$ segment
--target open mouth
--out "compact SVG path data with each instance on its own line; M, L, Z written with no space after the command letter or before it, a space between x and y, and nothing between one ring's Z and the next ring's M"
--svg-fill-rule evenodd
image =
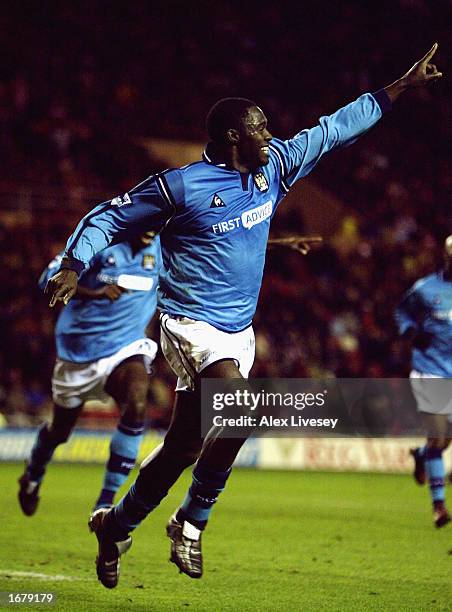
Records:
M262 149L261 150L267 155L269 155L269 148L268 146L264 146L260 148Z

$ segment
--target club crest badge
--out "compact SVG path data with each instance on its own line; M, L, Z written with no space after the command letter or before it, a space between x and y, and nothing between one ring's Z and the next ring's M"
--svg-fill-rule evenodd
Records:
M148 254L143 256L142 265L143 268L147 270L153 270L155 267L155 257L152 255Z
M262 172L259 172L254 175L254 182L259 191L264 192L268 190L269 189L269 185L267 180L265 176Z

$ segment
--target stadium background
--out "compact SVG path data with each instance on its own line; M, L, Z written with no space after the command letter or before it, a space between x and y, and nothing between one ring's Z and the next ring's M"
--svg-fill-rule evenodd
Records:
M404 72L437 39L441 45L436 60L447 73L451 4L446 1L401 0L397 2L298 3L238 2L195 2L196 11L179 2L121 2L104 15L104 2L29 2L5 3L1 16L0 131L2 174L0 185L0 242L2 254L0 312L0 409L8 426L34 426L50 411L49 381L54 359L53 328L56 312L49 310L36 284L39 273L63 245L78 218L96 203L122 192L154 171L198 158L205 138L203 119L212 103L221 96L240 95L255 99L266 111L273 134L286 138L363 92L380 88ZM433 88L415 90L397 102L397 108L357 145L323 160L312 176L298 185L274 220L273 233L279 236L291 231L323 233L326 245L304 258L293 252L274 251L269 254L263 288L255 321L257 352L254 377L299 377L331 374L341 377L405 376L409 370L408 350L397 337L393 321L393 308L411 282L438 267L441 241L451 230L450 80L446 78ZM174 378L160 357L149 398L151 426L166 426ZM109 413L95 408L86 414L81 425L111 425ZM154 320L149 333L155 338L158 331Z
M54 357L53 328L56 315L37 288L37 276L63 244L75 223L93 204L121 193L154 171L198 157L205 137L203 121L208 109L220 96L239 95L254 99L265 109L273 134L286 138L365 91L374 91L397 78L437 40L441 46L435 60L447 76L433 88L413 91L397 102L397 108L356 145L326 159L279 210L272 229L276 236L295 231L323 233L325 246L305 257L289 252L270 252L255 322L257 353L253 376L299 377L329 374L342 377L406 376L410 358L393 325L393 309L406 287L440 265L440 247L451 230L451 81L449 77L451 6L450 0L410 0L294 2L218 1L105 3L100 1L56 2L2 2L0 52L0 282L0 459L19 460L28 454L34 428L50 413L50 378ZM290 475L242 471L212 521L210 560L222 570L203 579L201 586L186 583L184 597L199 610L448 609L443 534L431 535L426 491L416 491L407 476L307 474L295 485ZM93 543L81 534L78 518L71 526L62 521L66 514L85 517L101 474L73 465L49 469L45 511L34 523L19 515L15 488L20 466L0 466L5 503L0 510L7 572L0 566L0 578L37 572L78 574L73 583L54 582L54 588L72 598L63 610L98 609L150 608L141 581L152 580L156 610L174 610L180 582L157 563L147 579L139 562L148 552L137 536L134 555L125 561L135 573L120 593L107 594L91 581ZM326 440L258 441L267 448L248 445L240 460L244 466L407 472L407 440L388 438L379 441L364 439L354 442ZM56 452L63 461L97 462L107 455L108 433L116 418L112 409L93 404L80 422L81 428L90 431ZM167 425L174 380L160 355L149 398L150 433L144 451L156 444L156 429ZM260 518L251 553L242 546L250 513ZM301 519L303 549L288 560ZM226 525L235 549L232 555L225 547L220 534ZM268 541L278 557L268 573ZM25 582L15 588L39 589L41 582ZM168 501L173 505L188 481L184 481ZM295 589L298 572L309 578ZM24 535L32 553L23 545L17 534ZM158 331L154 321L149 332L154 339ZM155 537L157 551L167 544ZM233 587L243 600L232 597Z
M267 112L272 132L286 138L364 91L375 90L397 77L437 39L441 46L435 61L447 72L451 2L412 0L370 3L303 2L296 6L286 2L215 3L215 10L201 0L193 11L176 2L136 2L115 6L104 16L102 2L20 2L3 5L0 86L0 145L3 172L0 187L1 253L1 407L8 420L22 413L34 420L46 408L53 357L53 314L36 287L37 276L62 245L77 219L95 203L121 192L167 162L192 159L205 137L203 121L209 107L219 97L237 94L255 99ZM254 376L311 376L329 371L338 376L404 376L409 370L407 355L395 333L392 317L394 305L412 281L436 268L442 239L450 232L451 164L450 78L432 88L416 90L398 102L396 110L357 145L325 159L275 219L274 232L323 230L326 246L305 258L282 252L270 255L256 320L257 354ZM167 389L172 379L163 366L153 384L159 407L168 406ZM158 138L173 141L172 146L160 147ZM187 140L196 144L184 149Z

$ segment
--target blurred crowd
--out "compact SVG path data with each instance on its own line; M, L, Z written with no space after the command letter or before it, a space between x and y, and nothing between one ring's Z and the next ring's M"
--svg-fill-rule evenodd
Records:
M159 159L152 160L140 143L146 137L204 140L204 115L217 98L236 94L256 100L269 117L271 133L286 138L365 91L375 90L397 78L437 40L441 44L436 63L447 73L452 5L449 0L406 0L374 2L255 2L148 2L144 0L110 5L97 1L62 3L45 1L38 3L14 3L0 14L2 65L0 69L0 247L2 255L0 305L0 410L11 423L34 423L50 407L50 378L54 357L53 330L55 317L37 287L38 275L64 243L74 224L90 205L121 192L160 167ZM409 356L393 325L393 309L408 285L439 267L442 240L452 231L450 208L452 185L450 138L452 133L450 79L407 95L376 129L355 146L326 158L315 171L315 180L346 204L341 222L322 247L305 257L291 251L270 251L255 326L258 350L253 376L294 377L328 375L348 377L405 376L409 370ZM165 425L174 379L160 356L150 395L153 423ZM274 230L279 236L304 227L302 214L276 216ZM155 338L159 331L154 321L150 329Z

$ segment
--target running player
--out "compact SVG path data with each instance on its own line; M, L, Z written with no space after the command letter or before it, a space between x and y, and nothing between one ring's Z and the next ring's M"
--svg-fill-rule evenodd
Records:
M107 588L116 586L119 575L119 556L131 546L130 533L161 501L184 468L198 458L189 492L166 526L171 542L171 559L181 571L194 578L202 576L201 534L206 525L213 505L224 488L243 440L222 438L220 429L212 429L204 441L200 439L200 378L247 378L254 359L254 337L251 325L261 284L270 222L278 206L294 182L308 174L325 154L336 148L350 144L373 127L399 96L407 90L438 80L442 75L431 62L437 44L402 77L374 94L367 93L331 115L322 117L317 125L286 141L271 137L263 111L252 101L241 98L226 98L213 106L206 120L210 141L200 162L152 176L124 195L100 205L82 220L68 242L61 269L49 282L50 305L71 299L77 285L77 278L94 252L144 226L160 231L164 266L159 281L159 305L161 312L161 344L166 358L178 377L177 396L171 424L162 447L145 461L135 483L120 503L109 511L100 509L90 520L100 545L97 563L98 577Z
M452 401L450 393L450 386L431 380L437 378L452 378L452 234L446 238L444 245L444 266L442 270L418 280L406 294L397 309L396 316L400 333L412 342L412 370L410 375L413 393L427 433L427 441L424 447L410 450L415 462L414 479L421 485L428 479L433 507L434 522L438 529L452 520L445 506L445 470L442 454L449 444L452 434Z
M86 402L93 399L104 400L110 396L114 398L121 412L120 420L111 440L109 457L101 491L94 508L109 507L113 504L115 493L126 479L136 460L145 425L149 371L157 351L157 344L145 336L146 327L156 309L158 272L161 264L160 241L153 231L136 238L108 248L94 256L81 276L76 296L61 312L55 330L57 357L52 379L53 405L52 424L44 423L40 429L27 466L19 481L19 502L24 513L29 516L35 514L39 500L39 490L47 467L57 446L66 442ZM47 281L60 265L62 256L56 256L40 277L40 286L44 289Z

